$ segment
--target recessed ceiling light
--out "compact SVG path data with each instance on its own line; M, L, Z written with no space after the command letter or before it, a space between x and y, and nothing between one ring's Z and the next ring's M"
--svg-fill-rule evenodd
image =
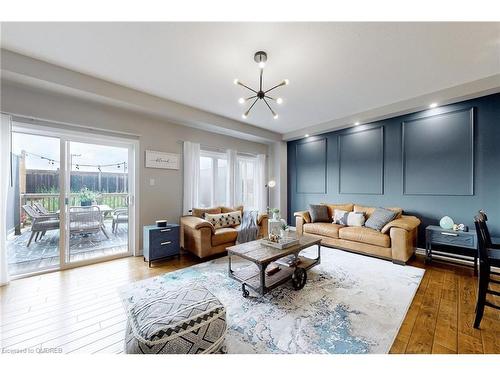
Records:
M305 134L306 139L308 136L309 138L309 134Z
M238 101L240 104L244 104L245 103L245 99L243 98L239 98Z
M282 104L283 103L283 99L281 98L277 98L276 100L277 104Z
M429 106L429 108L436 108L438 104L436 103L431 103Z
M361 122L355 122L354 125L356 125L356 126L361 124L359 123Z

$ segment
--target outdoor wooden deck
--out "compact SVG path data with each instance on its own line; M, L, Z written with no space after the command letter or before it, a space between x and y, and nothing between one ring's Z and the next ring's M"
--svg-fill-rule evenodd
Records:
M29 227L23 230L20 236L9 235L7 243L7 250L9 266L9 270L12 275L16 275L34 271L43 268L47 268L57 266L59 262L59 231L57 230L47 232L43 239L36 242L33 241L29 247L26 247L30 234ZM108 239L100 232L86 236L78 235L71 236L70 241L70 258L73 262L111 255L122 253L127 251L127 244L128 228L126 224L120 224L116 233L112 233L111 224L111 219L105 220L106 230L110 238Z

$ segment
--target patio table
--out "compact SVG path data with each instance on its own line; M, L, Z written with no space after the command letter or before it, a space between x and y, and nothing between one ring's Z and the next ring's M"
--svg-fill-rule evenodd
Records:
M107 215L113 211L113 210L109 205L103 204L105 205L101 205L81 206L72 206L69 208L81 208L86 207L97 206L99 209L103 218L104 219ZM106 236L106 237L110 238L109 237L104 225L102 225L102 230ZM57 213L60 213L60 210L57 210Z
M99 207L100 212L103 214L103 218L104 217L114 210L108 205L103 204L105 205L103 205L92 205ZM78 207L76 208L85 207L89 207L87 206L70 206L73 207ZM57 210L57 213L60 213L60 210Z

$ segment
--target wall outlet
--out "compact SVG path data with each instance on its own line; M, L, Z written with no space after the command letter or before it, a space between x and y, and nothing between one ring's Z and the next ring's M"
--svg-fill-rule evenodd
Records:
M155 186L155 179L154 178L150 178L149 182L150 184L150 186Z

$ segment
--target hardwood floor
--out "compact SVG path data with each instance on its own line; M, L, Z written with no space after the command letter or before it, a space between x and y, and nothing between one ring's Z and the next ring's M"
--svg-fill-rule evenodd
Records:
M82 352L87 353L120 353L123 349L123 336L125 325L125 316L116 288L134 281L158 275L195 264L200 261L186 254L179 258L160 263L149 269L140 257L131 257L89 266L12 281L9 285L0 288L0 303L1 347L3 351L21 349L32 351L55 348L64 353ZM426 268L426 273L391 350L391 353L500 353L500 311L486 308L480 331L472 328L476 288L476 280L470 268L435 263L425 267L420 256L411 265Z
M435 261L430 265L424 265L422 257L418 256L410 264L417 267L425 268L426 272L390 352L396 354L451 354L456 353L461 354L500 353L500 311L486 307L480 329L474 329L473 324L475 313L477 279L471 268L442 263ZM497 296L497 304L500 299Z

